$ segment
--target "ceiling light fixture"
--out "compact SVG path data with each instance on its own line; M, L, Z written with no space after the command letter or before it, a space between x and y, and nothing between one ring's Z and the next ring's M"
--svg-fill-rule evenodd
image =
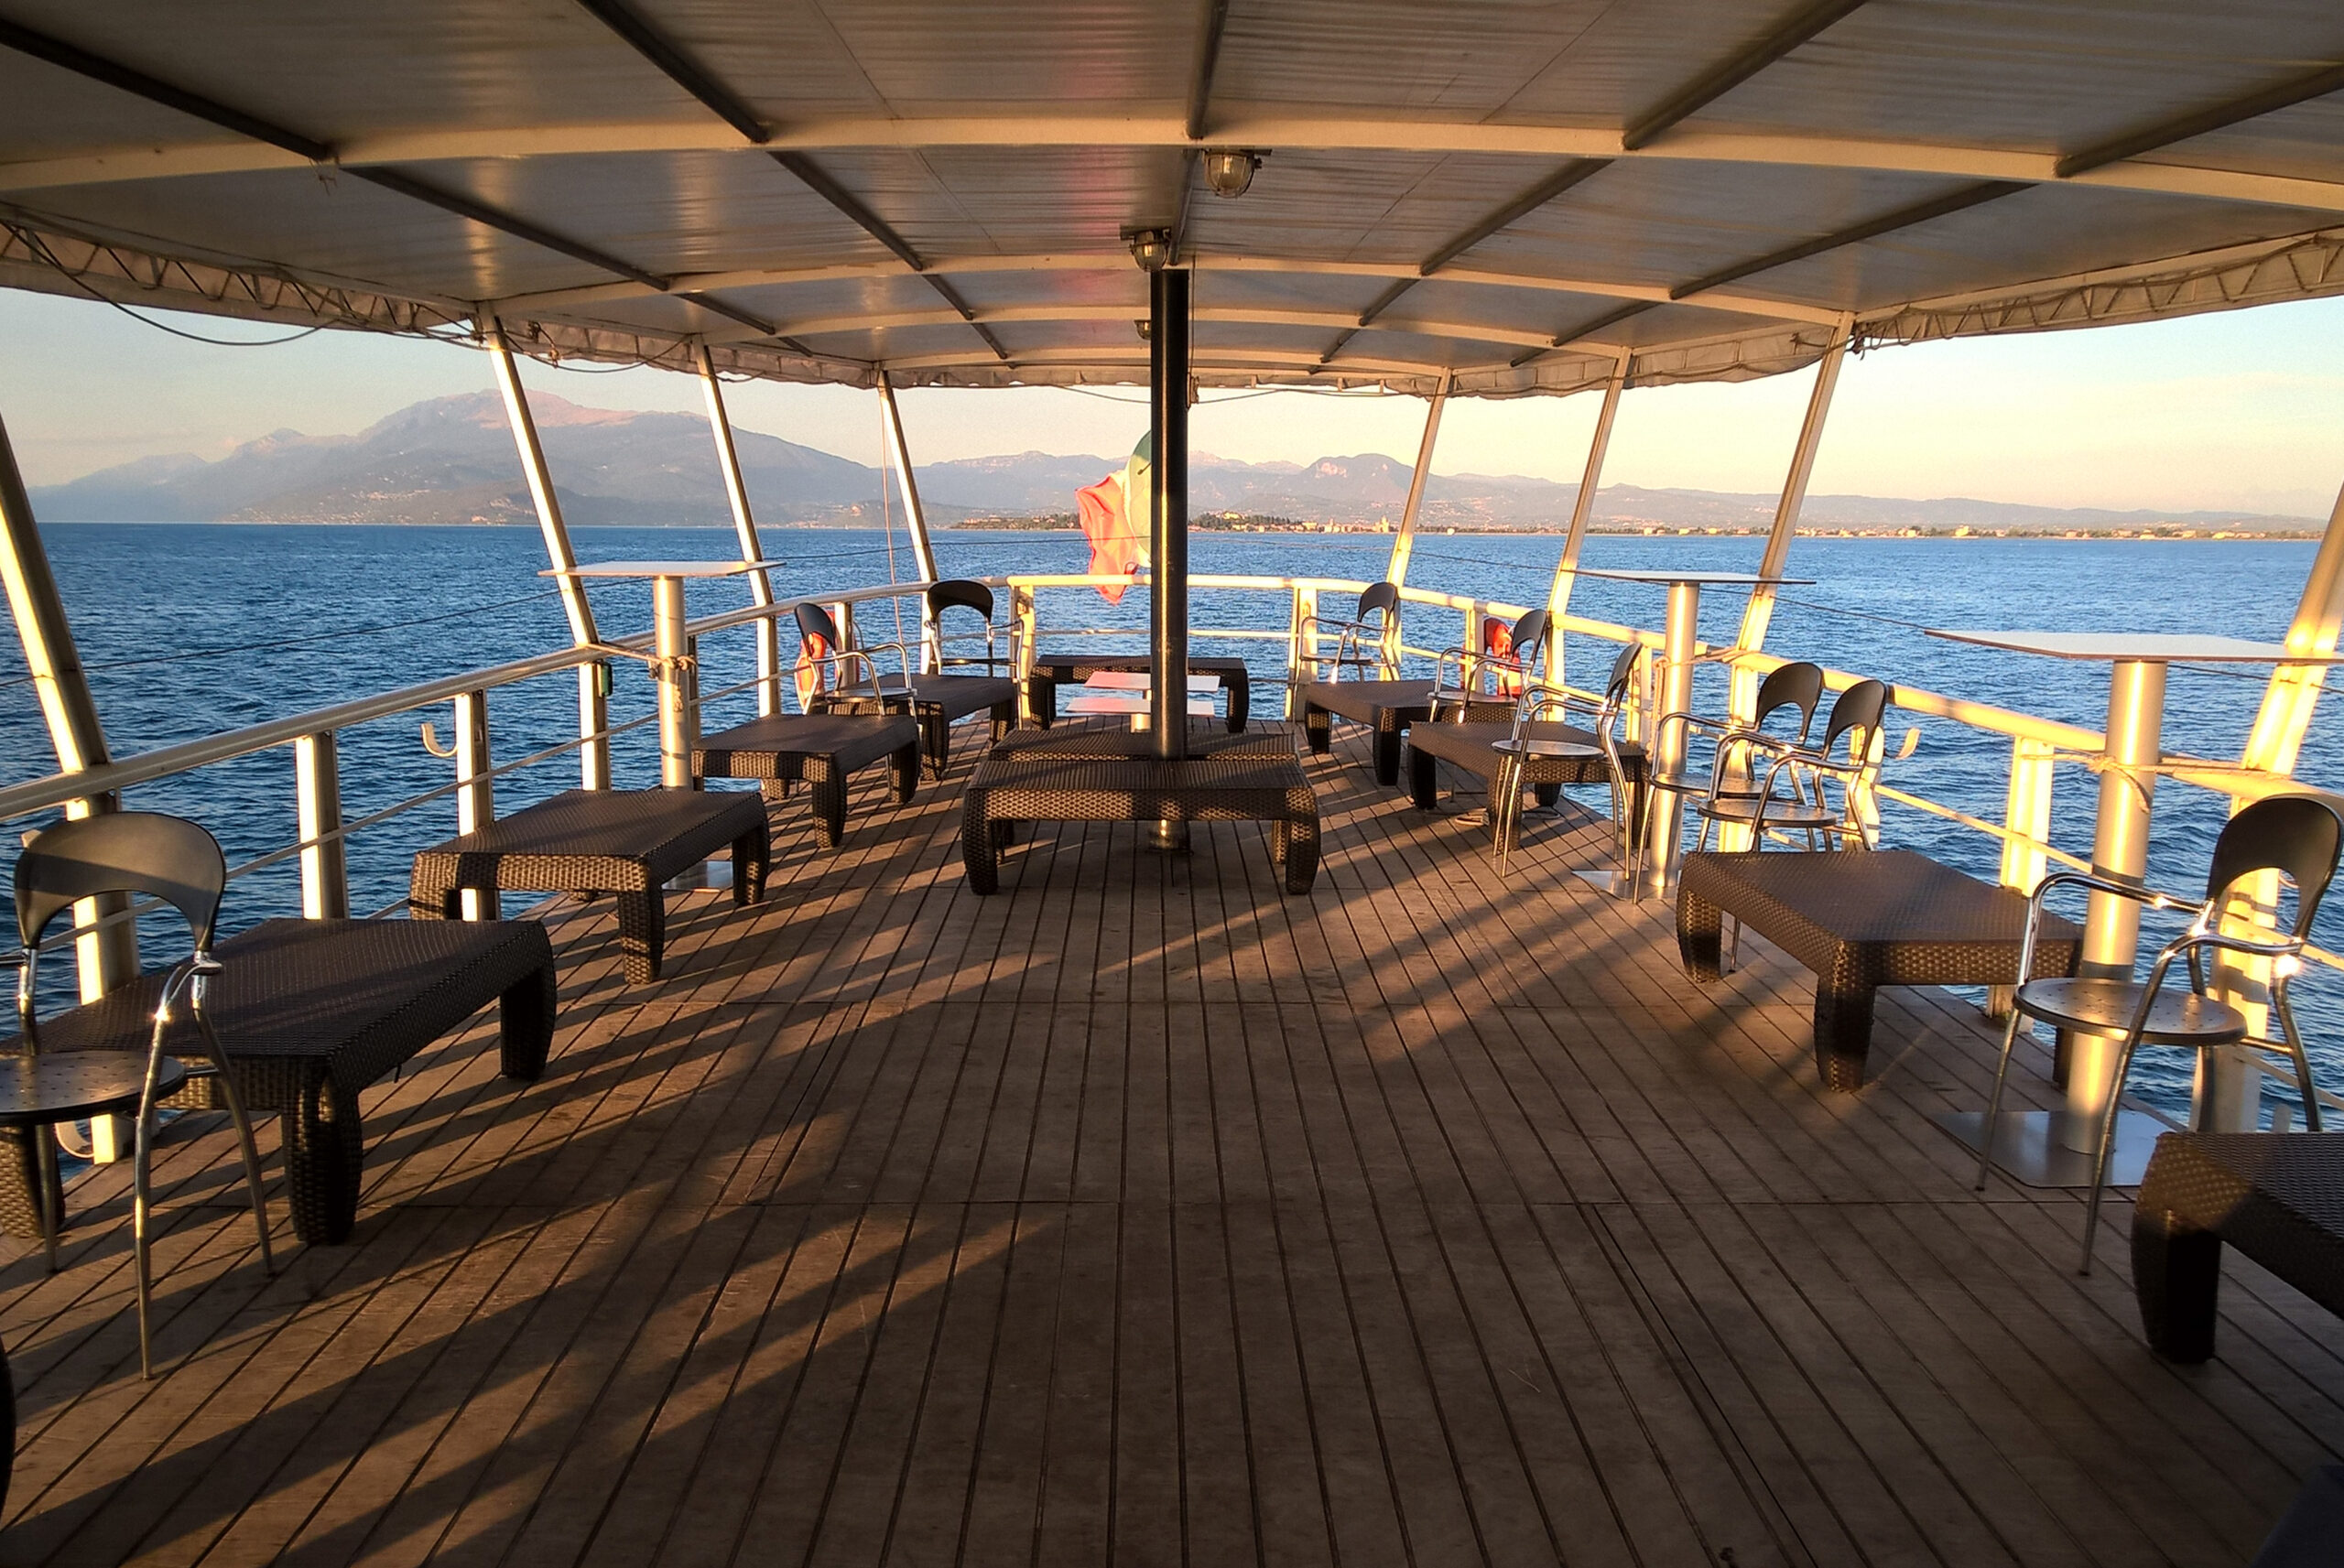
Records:
M1120 236L1139 266L1151 274L1162 270L1171 259L1172 237L1169 230L1164 228L1125 229Z
M1249 149L1217 148L1206 150L1203 155L1204 170L1209 187L1219 197L1235 199L1246 193L1255 171L1268 154Z

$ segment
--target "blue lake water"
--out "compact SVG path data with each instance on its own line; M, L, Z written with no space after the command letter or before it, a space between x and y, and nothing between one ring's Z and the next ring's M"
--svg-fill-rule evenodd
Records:
M534 529L84 524L48 529L49 551L116 757L563 646L568 633ZM2105 719L2107 668L1944 643L1904 625L2195 632L2278 639L2295 607L2314 546L2295 542L1805 539L1793 549L1792 570L1815 585L1785 590L1767 641L1771 651L2098 729ZM234 863L294 839L291 753L282 749L133 790L130 805L194 816L220 836ZM1524 603L1542 601L1557 546L1551 537L1425 535L1414 554L1412 584ZM2009 742L1944 722L1920 721L1919 752L1888 767L1887 781L1990 820L2002 818ZM765 535L784 597L917 576L899 531L892 561L881 531L771 528ZM344 813L353 817L449 782L452 764L427 753L414 715L358 727L342 735ZM1379 578L1389 543L1373 536L1195 535L1195 572ZM2170 675L2165 747L2215 758L2238 756L2267 674L2176 667ZM364 913L397 901L414 849L453 831L453 802L443 799L357 837L350 849L353 906ZM948 575L1083 570L1088 552L1074 534L944 531L936 548ZM2151 880L2177 892L2199 885L2225 801L2168 782L2159 789ZM575 734L575 677L567 672L495 692L490 705L494 753L509 759ZM12 637L0 641L0 778L11 783L51 773L55 764ZM1752 568L1761 545L1753 537L1591 538L1585 566ZM729 530L577 529L581 559L711 558L737 553ZM1286 595L1199 593L1191 614L1203 651L1245 653L1264 678L1283 674L1274 643L1204 645L1214 627L1285 627ZM1993 840L1890 803L1883 837L1991 876L2000 859ZM1145 647L1145 592L1111 608L1087 589L1045 592L1045 628L1116 628L1134 649ZM2297 989L2328 1087L2344 1086L2344 977L2315 970ZM1571 607L1591 617L1658 628L1662 589L1582 578ZM231 928L298 909L297 871L286 862L238 881L226 912ZM2088 852L2097 781L2082 768L2061 769L2054 838L2065 849ZM2308 783L2344 788L2344 726L2323 708L2297 771ZM573 784L577 764L566 756L496 782L498 808L506 811ZM592 590L606 636L649 625L647 585L623 581ZM614 742L614 776L625 786L657 782L656 734L646 725ZM703 687L711 690L751 673L745 631L703 643ZM651 712L650 680L632 664L620 666L611 711L617 721ZM1703 635L1730 639L1742 611L1739 593L1711 591L1703 600ZM1613 646L1574 637L1567 652L1574 681L1599 682ZM695 584L695 615L745 604L742 583ZM1435 646L1456 639L1456 621L1416 611L1408 641ZM2187 1081L2170 1070L2139 1081L2171 1109L2187 1103ZM2324 910L2316 936L2344 949L2344 896ZM711 728L754 713L746 694L711 708ZM1696 707L1723 708L1723 672L1707 670ZM894 634L887 611L866 610L865 637Z

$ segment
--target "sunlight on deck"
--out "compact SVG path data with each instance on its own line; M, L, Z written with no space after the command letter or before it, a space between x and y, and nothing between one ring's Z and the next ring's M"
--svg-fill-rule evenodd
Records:
M2080 1200L2002 1184L1973 1197L1969 1158L1926 1116L1983 1103L1994 1040L1973 1010L1939 991L1884 991L1869 1087L1827 1096L1807 1060L1809 976L1750 938L1742 971L1706 991L1682 977L1665 906L1612 903L1566 873L1603 853L1601 828L1542 821L1503 883L1475 827L1416 812L1344 752L1309 764L1329 829L1318 890L1282 896L1260 827L1201 827L1188 857L1149 853L1133 827L1050 827L1013 850L995 899L962 890L957 838L965 740L951 779L900 809L860 789L842 851L818 849L800 799L780 807L772 896L747 913L715 892L676 899L666 980L627 987L606 905L556 909L563 1011L544 1080L508 1086L480 1023L367 1098L368 1191L353 1246L299 1250L276 1281L262 1278L219 1118L181 1120L159 1156L158 1379L138 1380L123 1168L84 1178L59 1275L23 1257L0 1280L24 1431L0 1563L2237 1563L2251 1553L2307 1470L2344 1451L2344 1326L2233 1255L2217 1361L2188 1370L2156 1362L2140 1341L2119 1208L2090 1280L2071 1271ZM2038 1057L2020 1092L2048 1104Z

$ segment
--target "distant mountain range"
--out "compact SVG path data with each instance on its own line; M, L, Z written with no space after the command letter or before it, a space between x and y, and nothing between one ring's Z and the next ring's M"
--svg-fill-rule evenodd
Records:
M414 404L356 435L315 437L281 429L210 462L191 453L145 459L31 492L37 516L48 522L237 521L440 524L533 523L534 514L499 398L483 393ZM547 394L532 402L565 516L574 524L723 525L730 522L706 423L689 415L592 410ZM1405 502L1409 466L1382 455L1324 458L1308 465L1238 462L1200 455L1191 462L1191 509L1358 525L1397 518ZM1915 501L1853 496L1810 496L1802 519L1807 528L2045 531L2138 529L2157 524L2292 532L2317 526L2317 519L2219 512L2166 513L2054 508L1961 499ZM1070 514L1075 492L1118 466L1105 458L1027 453L921 465L920 494L937 523ZM740 430L735 440L756 515L774 524L852 524L879 516L882 487L876 469L766 435ZM1558 527L1568 519L1578 486L1524 477L1436 474L1427 487L1422 526L1516 529ZM1600 492L1594 520L1609 527L1763 528L1773 516L1774 496L1617 486Z

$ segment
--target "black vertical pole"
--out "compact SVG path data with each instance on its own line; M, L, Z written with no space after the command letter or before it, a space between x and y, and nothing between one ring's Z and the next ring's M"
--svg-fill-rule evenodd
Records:
M1151 276L1152 443L1151 554L1152 568L1151 715L1158 758L1177 759L1187 755L1188 645L1188 404L1190 273L1167 266Z

